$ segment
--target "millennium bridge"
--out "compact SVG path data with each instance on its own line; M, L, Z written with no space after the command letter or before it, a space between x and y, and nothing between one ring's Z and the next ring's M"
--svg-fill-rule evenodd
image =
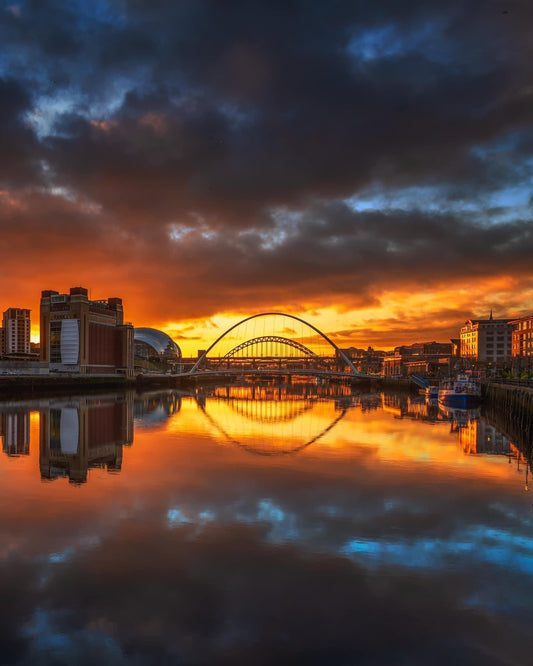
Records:
M265 377L274 377L301 376L335 380L378 379L377 375L366 375L357 370L349 356L332 341L328 336L313 325L294 315L278 312L263 312L246 317L226 330L204 351L200 353L197 361L182 375L194 378L233 378L240 375Z

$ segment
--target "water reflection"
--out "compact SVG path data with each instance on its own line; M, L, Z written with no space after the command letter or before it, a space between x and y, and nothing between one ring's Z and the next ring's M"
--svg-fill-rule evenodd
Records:
M110 472L120 471L122 464L122 445L131 445L133 441L133 393L129 392L119 398L114 396L102 397L55 399L41 401L39 405L40 421L40 466L41 478L50 480L66 476L72 483L83 483L87 481L87 471L92 468L103 468Z
M0 435L2 439L2 448L4 453L10 456L29 455L30 438L29 417L29 411L26 406L0 405Z
M512 441L480 413L445 412L411 395L354 394L346 387L254 385L215 387L187 395L175 391L44 400L2 406L2 414L28 414L29 441L24 456L0 455L0 503L7 508L0 516L0 649L7 664L185 664L397 664L527 664L533 649L530 589L533 584L533 520L530 497L523 490L527 464L512 453L527 444Z
M328 387L328 399L334 398L334 413L328 423L324 424L310 417L314 407L320 402L326 399L321 391L308 384L285 387L270 385L254 385L248 386L230 386L213 389L210 393L203 391L195 395L198 405L208 421L221 435L224 440L251 453L268 456L295 454L318 441L336 425L345 415L349 408L360 402L360 398L347 393L345 387L340 386L336 395L331 395L331 387Z
M182 395L176 391L155 392L145 393L141 396L137 396L134 407L134 414L136 426L145 428L156 427L171 417L179 413L181 406Z

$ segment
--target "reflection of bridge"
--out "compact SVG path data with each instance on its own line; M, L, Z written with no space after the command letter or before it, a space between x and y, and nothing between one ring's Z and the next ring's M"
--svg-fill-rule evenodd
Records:
M347 388L339 385L317 386L307 384L279 386L248 384L203 389L196 394L196 402L206 418L216 430L227 442L250 453L266 456L278 456L298 453L319 440L335 426L358 400L351 393L346 394ZM330 415L320 423L320 415L325 415L324 406L328 404L334 409L334 416ZM314 409L319 409L319 419L309 416ZM213 411L208 407L217 405Z
M250 420L262 423L279 423L292 421L311 409L315 401L311 399L297 401L293 400L280 403L272 400L264 400L240 398L228 399L227 403L236 413Z
M204 405L199 405L206 418L211 424L229 443L250 453L263 456L283 456L295 454L307 448L318 441L336 426L338 422L342 420L347 412L348 408L343 408L341 412L325 427L315 434L314 436L301 438L295 445L289 446L283 437L284 442L282 446L266 443L267 438L265 433L262 433L261 439L256 442L251 443L237 439L231 436L226 429L218 423L218 421L209 414ZM313 406L311 403L308 407L298 414L293 414L290 419L279 417L272 418L271 423L278 423L295 419ZM242 414L253 421L260 421L258 415Z
M208 374L223 378L229 378L238 374L255 375L299 375L346 379L352 379L356 376L362 376L345 353L326 335L313 325L294 315L275 312L266 312L247 317L229 328L212 343L207 350L200 354L198 360L187 374L195 376Z

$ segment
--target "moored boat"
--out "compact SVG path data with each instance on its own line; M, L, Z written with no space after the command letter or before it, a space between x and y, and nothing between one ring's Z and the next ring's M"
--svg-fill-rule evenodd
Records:
M458 407L467 408L477 405L482 399L482 390L481 383L470 376L466 374L460 374L454 379L445 380L439 385L438 398L439 402L449 405Z

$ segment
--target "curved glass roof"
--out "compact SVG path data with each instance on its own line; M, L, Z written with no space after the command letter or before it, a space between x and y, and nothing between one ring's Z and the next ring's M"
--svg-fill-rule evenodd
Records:
M174 340L164 332L157 329L145 327L141 327L139 328L134 328L134 342L143 342L151 347L160 355L169 350L173 351L180 359L182 355L180 348Z

